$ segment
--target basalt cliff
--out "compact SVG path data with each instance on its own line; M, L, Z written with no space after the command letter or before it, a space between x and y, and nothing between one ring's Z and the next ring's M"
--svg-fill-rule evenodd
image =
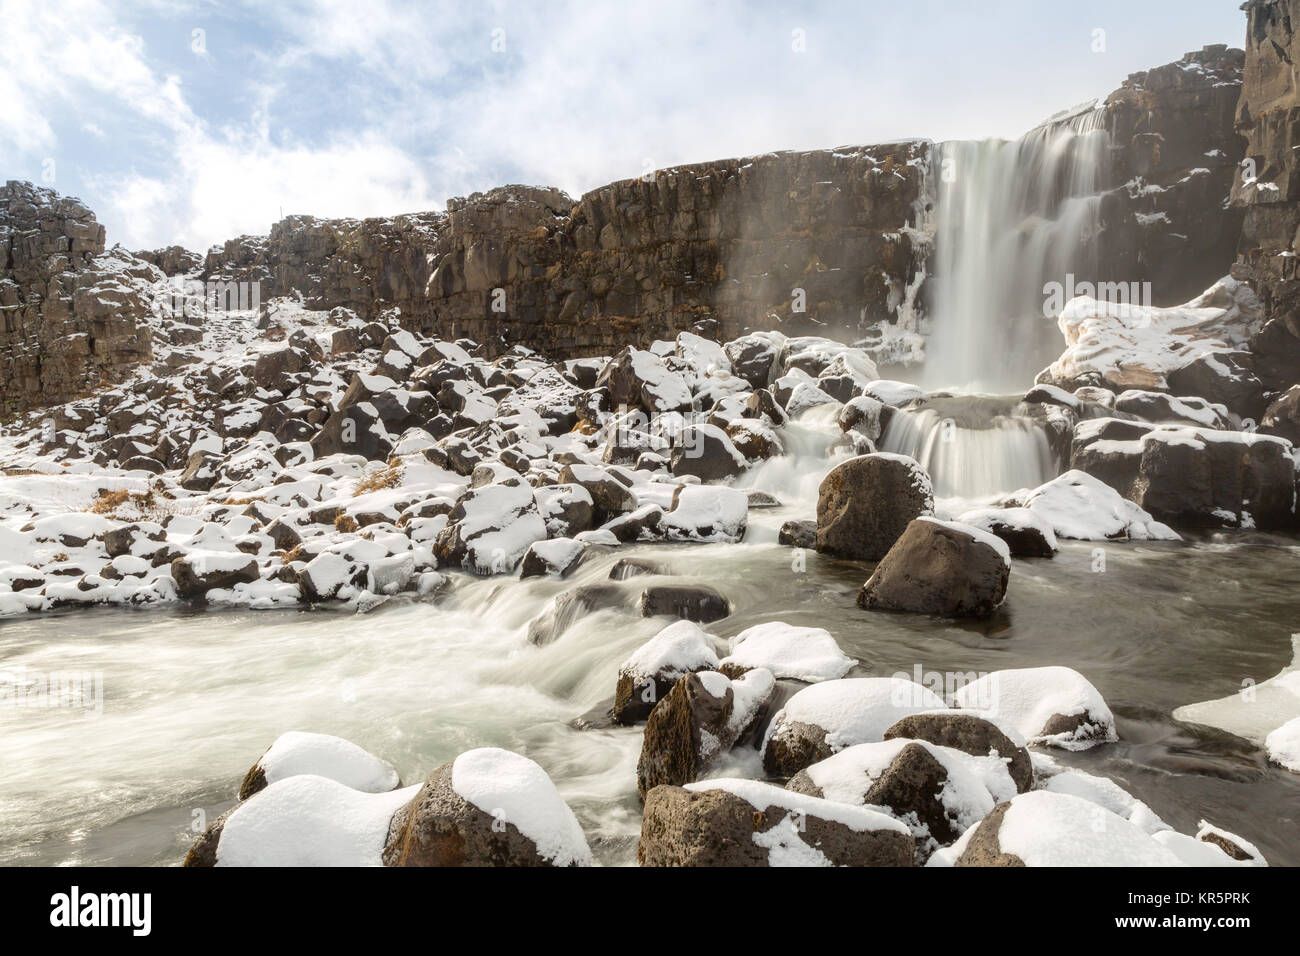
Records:
M165 335L171 345L196 334L177 324L163 331L146 323L164 278L257 283L262 301L293 294L312 310L343 310L422 334L476 340L492 355L521 344L557 359L612 353L625 344L645 345L687 329L725 340L757 329L830 336L864 345L881 365L914 362L923 354L936 194L931 142L918 141L772 154L676 167L594 189L576 201L555 188L512 185L448 201L445 211L363 220L289 216L263 236L240 236L201 255L178 247L133 253L105 247L104 229L81 202L12 181L0 193L0 402L7 415L81 396L151 357L150 336ZM1214 45L1133 77L1098 105L1113 159L1103 209L1100 273L1119 281L1150 281L1156 305L1182 302L1226 273L1243 245L1242 263L1271 302L1289 296L1284 261L1296 215L1284 121L1296 107L1291 70L1276 51L1292 41L1285 4L1253 3L1247 52ZM1260 183L1276 181L1278 195L1233 181L1249 141ZM1269 332L1285 352L1296 338Z

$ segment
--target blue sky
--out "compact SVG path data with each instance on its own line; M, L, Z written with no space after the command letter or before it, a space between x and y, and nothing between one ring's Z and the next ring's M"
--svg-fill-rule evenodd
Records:
M361 217L443 207L446 198L510 182L556 185L576 196L600 184L673 164L782 149L879 142L910 137L942 139L1017 135L1054 112L1112 91L1129 73L1168 62L1212 42L1242 46L1246 22L1237 0L948 0L798 3L677 0L478 2L239 2L0 0L0 178L33 180L87 201L107 227L109 240L137 249L178 242L198 250L240 233L265 233L282 212Z

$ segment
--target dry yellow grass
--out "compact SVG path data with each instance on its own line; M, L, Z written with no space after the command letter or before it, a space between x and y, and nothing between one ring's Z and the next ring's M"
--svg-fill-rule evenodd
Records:
M386 467L363 479L358 485L353 497L387 488L396 487L401 483L403 468L391 460Z

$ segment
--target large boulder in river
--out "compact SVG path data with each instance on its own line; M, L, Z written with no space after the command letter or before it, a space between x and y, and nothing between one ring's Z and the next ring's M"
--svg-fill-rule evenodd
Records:
M913 841L905 825L876 809L849 806L796 793L758 781L719 778L684 787L658 786L647 795L637 859L642 866L742 867L747 866L912 866Z
M1289 529L1294 515L1295 462L1287 441L1270 435L1174 425L1148 425L1101 418L1080 423L1075 429L1071 457L1072 467L1100 479L1161 521L1184 526L1212 526L1252 524L1262 529Z
M916 461L905 456L886 453L874 453L853 458L833 468L820 485L817 509L817 550L837 557L876 562L884 557L913 519L933 513L933 491L929 477Z
M523 756L496 748L481 748L466 752L432 772L411 801L392 816L382 857L385 866L589 866L592 856L579 823L541 766Z
M903 611L953 617L987 617L1003 602L1010 573L1010 550L1000 538L971 526L923 517L912 522L878 565L859 593L858 604L864 609Z
M773 693L776 682L769 671L753 670L734 682L715 670L688 673L675 682L671 690L653 709L646 724L641 753L637 766L637 787L642 799L653 788L661 784L683 784L697 779L717 757L728 750L748 728Z

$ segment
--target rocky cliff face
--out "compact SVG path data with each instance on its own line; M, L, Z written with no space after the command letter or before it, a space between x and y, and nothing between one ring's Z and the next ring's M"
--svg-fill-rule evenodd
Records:
M27 183L9 182L0 191L0 416L5 417L37 405L64 402L103 383L120 379L134 365L151 357L150 331L145 320L150 304L149 288L161 275L153 267L118 248L105 252L105 231L88 208L79 201Z
M1300 380L1300 276L1297 272L1296 241L1300 223L1300 178L1296 153L1300 146L1300 75L1295 61L1300 55L1300 0L1251 0L1244 5L1248 19L1245 76L1235 123L1247 139L1246 158L1233 190L1233 202L1246 210L1234 276L1248 281L1265 304L1265 325L1252 344L1257 374L1271 392L1280 393Z
M201 256L181 248L105 253L103 229L85 206L28 185L10 183L0 206L0 290L7 375L0 396L10 411L65 399L149 355L147 285L164 275L259 284L260 300L299 293L310 310L344 310L443 338L473 337L493 356L518 343L558 358L605 354L691 329L723 340L763 328L861 341L884 364L918 358L932 240L927 228L934 194L926 141L776 154L676 167L598 188L576 201L557 189L512 185L448 202L446 211L362 220L291 216L274 225L267 237L240 236ZM1250 3L1249 53L1215 45L1129 79L1104 102L1103 124L1112 141L1112 183L1102 206L1101 275L1118 282L1151 281L1157 303L1189 300L1229 269L1246 219L1242 272L1251 276L1267 301L1277 300L1278 321L1263 333L1260 377L1280 387L1300 354L1300 323L1283 308L1294 284L1289 247L1300 219L1291 179L1290 131L1296 83L1289 62L1290 18L1286 2ZM1247 142L1260 173L1257 185L1231 184Z
M1246 142L1235 128L1234 119L1246 57L1242 50L1219 44L1185 55L1180 61L1131 75L1105 102L1105 124L1114 150L1112 180L1123 185L1106 195L1102 211L1105 233L1101 274L1116 281L1151 281L1156 304L1177 304L1191 299L1228 271L1234 259L1244 211L1226 203Z
M924 214L926 142L767 155L664 169L651 177L615 182L574 201L560 190L511 185L449 202L446 213L360 221L292 217L277 224L265 240L242 236L207 256L206 272L237 280L261 279L270 285L263 296L301 291L312 309L349 308L365 316L396 308L407 329L477 339L494 352L519 343L560 357L607 352L695 328L730 337L752 328L856 336L904 321L926 256L913 229Z

